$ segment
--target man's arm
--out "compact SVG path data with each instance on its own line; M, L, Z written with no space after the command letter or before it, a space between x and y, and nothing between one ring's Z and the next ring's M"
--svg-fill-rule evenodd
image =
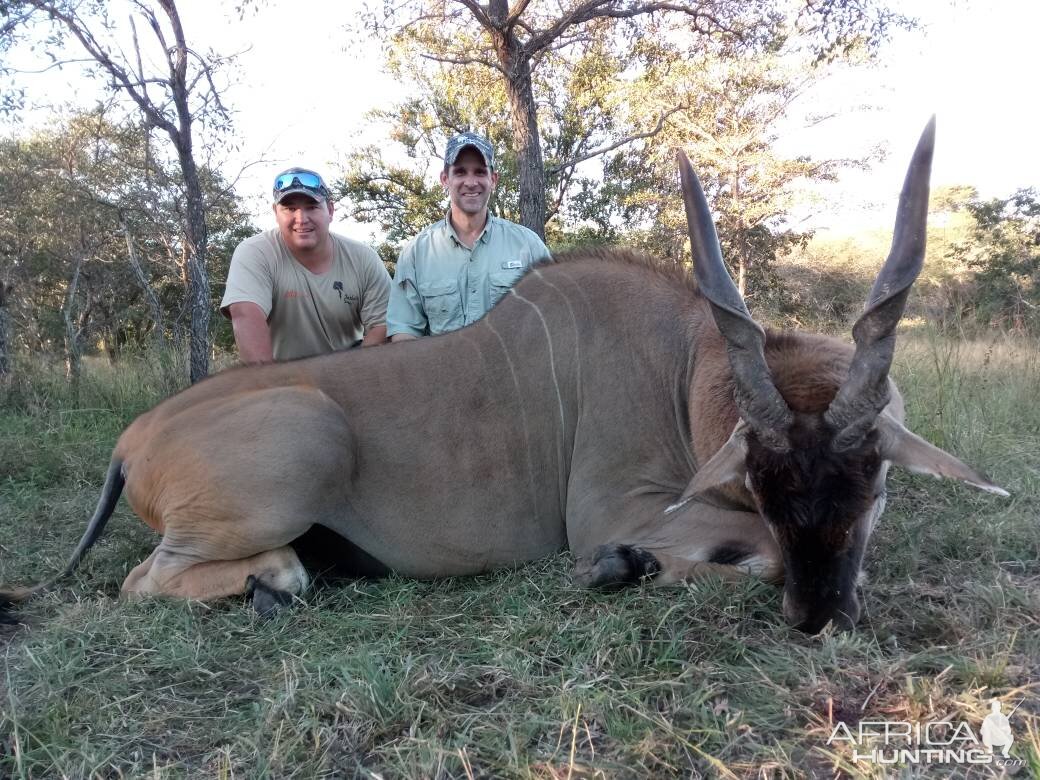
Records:
M366 329L362 344L363 347L376 346L383 344L387 341L387 326L384 324L374 326L370 329Z
M546 245L537 235L531 232L532 244L532 260L537 261L549 258L551 258L551 253Z
M251 302L232 303L227 309L231 318L235 340L241 361L246 364L256 364L273 362L273 350L270 330L266 316L260 306Z
M360 318L364 328L363 347L376 346L387 343L387 312L391 283L390 276L376 252L369 247L363 247L364 257L360 311Z
M387 316L387 324L392 343L418 338L427 332L428 322L422 301L416 289L414 265L412 255L414 245L410 244L402 252L395 267L395 272L392 285L390 289Z

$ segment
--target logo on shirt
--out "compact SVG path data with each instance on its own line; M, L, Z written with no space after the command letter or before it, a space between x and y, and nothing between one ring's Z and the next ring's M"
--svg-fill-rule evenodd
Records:
M298 298L302 296L302 292L297 290L287 290L283 295L283 299L291 299Z
M351 304L356 303L358 297L344 293L344 289L342 281L336 280L333 284L333 288L337 293L341 301Z
M508 260L510 261L503 262L500 266L504 269L519 269L523 268L523 263L519 260Z

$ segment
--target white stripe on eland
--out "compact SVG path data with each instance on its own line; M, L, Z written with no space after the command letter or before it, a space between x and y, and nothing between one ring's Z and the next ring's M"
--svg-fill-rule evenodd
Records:
M555 369L554 349L550 331L546 319L537 305L533 302L517 293L515 288L511 288L510 293L520 300L532 307L538 316L546 335L549 353L549 361L552 380L557 397L561 424L561 430L566 430L566 425L561 393Z

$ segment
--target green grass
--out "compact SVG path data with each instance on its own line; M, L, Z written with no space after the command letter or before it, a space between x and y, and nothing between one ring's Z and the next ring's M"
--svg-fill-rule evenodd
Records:
M923 333L902 338L895 369L914 429L979 467L1013 493L1007 500L900 472L891 474L888 511L868 550L863 619L854 633L805 637L782 624L778 590L752 580L732 585L709 579L673 589L637 588L613 594L583 592L570 584L566 553L511 572L426 583L396 578L326 588L310 595L306 604L265 624L240 603L119 602L118 585L158 540L121 504L106 534L73 578L24 607L25 627L0 627L0 777L235 777L534 777L887 777L891 771L853 763L850 750L825 744L836 721L966 719L976 731L993 695L1014 708L1015 756L1027 762L1019 776L1040 776L1040 467L1040 367L1034 345L1012 340L960 344ZM26 582L61 567L92 512L111 446L123 425L162 394L148 367L89 365L77 405L62 396L60 379L38 367L0 401L0 582ZM987 772L950 766L905 771L907 777L985 777Z

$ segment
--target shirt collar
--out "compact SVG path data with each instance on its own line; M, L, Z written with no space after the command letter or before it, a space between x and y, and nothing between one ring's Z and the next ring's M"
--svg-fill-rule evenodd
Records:
M481 233L474 244L486 243L490 238L494 222L498 219L489 210L487 219L484 227ZM444 229L452 240L460 246L465 246L459 239L450 219L450 208L446 213L442 223Z

